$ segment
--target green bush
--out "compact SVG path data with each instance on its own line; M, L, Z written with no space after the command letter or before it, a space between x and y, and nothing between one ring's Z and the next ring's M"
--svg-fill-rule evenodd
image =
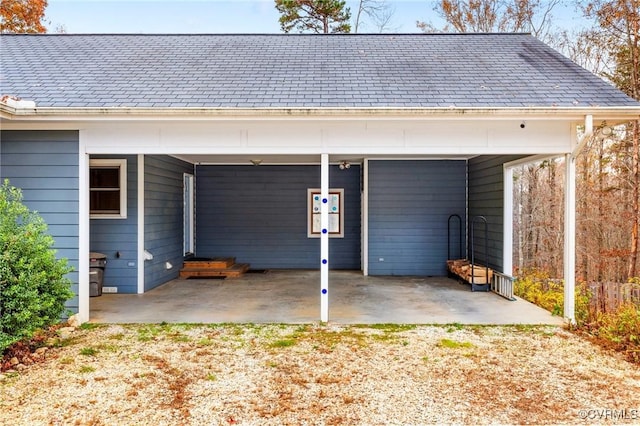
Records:
M576 285L576 331L596 340L601 345L625 353L627 359L633 362L640 363L640 307L637 302L624 304L612 312L601 312L589 307L591 296L585 285ZM561 281L552 279L539 271L531 270L522 274L515 280L515 294L558 315L563 315L564 289ZM628 283L640 283L640 278L631 278Z
M598 312L594 317L590 323L585 326L585 331L594 336L604 343L618 351L625 353L628 359L633 362L640 363L640 306L633 303L626 303L619 307L616 311L609 313Z
M22 202L22 194L20 190L11 186L6 179L0 190L0 354L12 343L32 336L35 331L58 322L62 314L66 313L65 302L74 295L71 290L71 281L64 276L72 270L65 259L58 260L52 247L54 240L47 232L47 226L42 218L35 212L31 212Z
M560 316L564 316L564 284L562 280L552 279L545 273L537 270L527 270L517 277L514 283L514 293L518 296L547 310L554 315ZM578 325L582 324L587 320L588 316L590 295L585 286L577 283L575 291L575 318Z

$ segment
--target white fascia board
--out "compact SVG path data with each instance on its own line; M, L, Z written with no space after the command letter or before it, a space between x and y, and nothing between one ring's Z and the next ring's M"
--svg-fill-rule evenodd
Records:
M343 119L347 120L374 117L378 119L423 119L427 118L440 119L444 118L523 119L547 119L551 118L579 120L586 115L593 115L594 120L623 121L640 119L640 107L563 107L475 108L453 107L423 108L382 108L378 107L364 108L199 108L138 108L118 107L84 108L41 107L31 108L16 108L0 103L0 120L23 120L27 121L38 120L56 121L119 120L149 121L160 120L241 120L252 119L263 120L322 119Z
M326 151L334 155L376 156L385 155L438 155L449 156L464 155L564 153L572 148L572 121L548 120L528 121L524 129L520 120L488 120L476 119L463 122L452 120L389 120L382 122L369 119L356 121L319 121L309 120L292 122L285 126L279 122L254 121L204 122L175 121L171 122L120 122L116 125L104 122L85 123L87 138L87 149L94 154L107 154L114 152L125 154L170 154L174 155L207 154L227 155L238 154L270 155L303 154L318 155Z

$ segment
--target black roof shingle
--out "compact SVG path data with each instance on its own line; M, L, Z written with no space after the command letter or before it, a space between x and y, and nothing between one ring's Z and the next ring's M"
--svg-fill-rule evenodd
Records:
M530 35L514 34L283 35L4 35L0 36L0 95L10 95L33 101L40 107L145 107L264 108L346 108L525 107L581 107L638 106L638 103L598 77L585 70Z

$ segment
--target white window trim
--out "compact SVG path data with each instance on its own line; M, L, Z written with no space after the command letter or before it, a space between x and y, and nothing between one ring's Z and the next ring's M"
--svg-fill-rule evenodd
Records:
M95 167L118 167L120 175L120 214L102 214L90 213L90 219L127 219L127 159L90 159L90 168Z

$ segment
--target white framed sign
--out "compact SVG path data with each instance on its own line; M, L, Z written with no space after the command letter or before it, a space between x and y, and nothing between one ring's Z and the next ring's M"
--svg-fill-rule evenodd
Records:
M344 238L344 188L333 188L329 190L329 195L327 200L329 217L328 233L330 238ZM323 203L320 188L309 188L307 191L308 205L308 238L316 238L320 237L322 232L321 225L321 207Z

